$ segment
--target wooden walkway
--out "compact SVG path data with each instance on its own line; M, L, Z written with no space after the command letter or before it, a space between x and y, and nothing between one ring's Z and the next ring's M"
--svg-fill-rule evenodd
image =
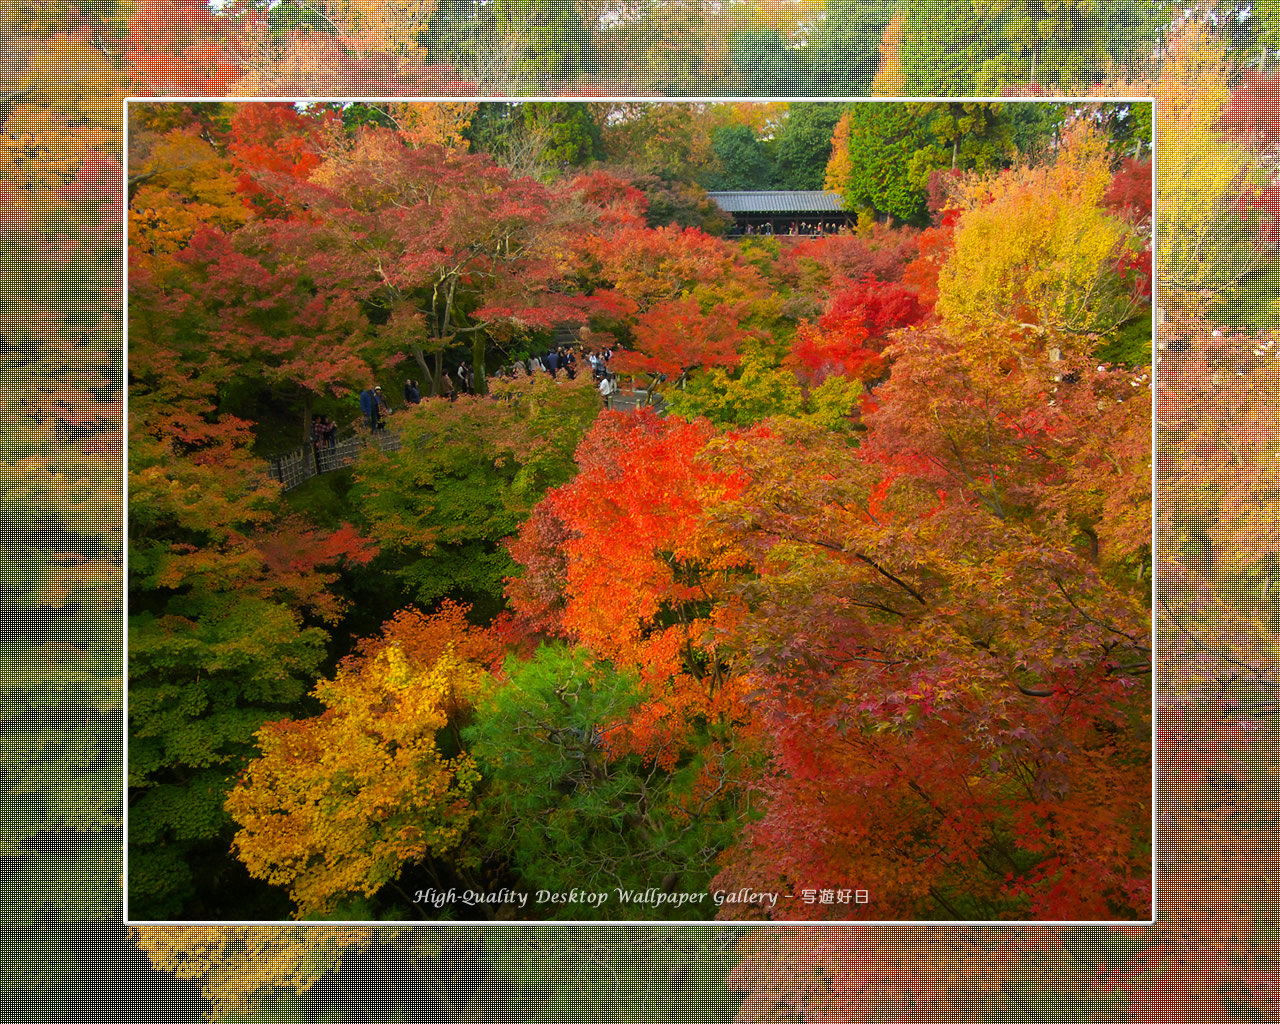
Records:
M399 433L383 429L376 431L362 431L336 440L334 447L320 448L308 444L284 454L268 458L268 475L282 483L286 491L294 489L320 473L329 472L353 465L368 446L375 445L386 451L398 451L402 445Z
M375 445L385 452L398 452L402 446L400 435L392 430L384 428L377 431L362 429L352 434L337 439L333 447L318 449L310 443L286 453L267 458L267 474L282 483L285 491L293 490L317 475L348 467L356 463L364 449ZM660 415L665 412L665 403L659 394L651 404L647 391L617 391L605 400L606 409L629 410L652 404Z

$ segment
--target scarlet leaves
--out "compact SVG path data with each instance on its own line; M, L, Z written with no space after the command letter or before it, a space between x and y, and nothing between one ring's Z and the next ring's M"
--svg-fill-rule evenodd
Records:
M801 321L787 361L816 385L833 374L867 382L882 374L886 365L880 353L889 332L922 322L928 310L920 301L915 288L894 280L881 280L869 270L855 282L838 275L832 282L834 293L816 323ZM903 272L903 266L899 264L882 271L895 276Z
M239 191L250 201L277 215L285 212L280 201L257 178L278 175L306 179L321 164L320 140L337 117L336 111L328 110L319 115L305 116L289 105L248 103L237 106L231 118L229 151L243 171L239 181Z
M821 384L828 376L837 375L861 381L872 379L881 373L884 365L878 352L869 343L869 334L859 315L851 318L826 317L829 327L802 322L798 327L787 362L814 384Z
M916 324L922 320L925 313L913 289L898 282L883 282L868 274L856 282L842 282L843 286L833 297L827 311L817 322L825 329L838 329L848 321L861 319L870 334L883 338L889 331Z
M572 483L549 494L548 505L569 535L562 545L566 561L561 628L619 666L640 667L647 700L631 723L618 723L618 743L671 765L679 754L693 717L737 713L731 695L724 690L726 670L707 634L704 602L715 595L736 563L734 555L704 530L703 510L721 499L735 485L728 476L704 473L692 460L711 434L706 422L662 421L647 412L626 416L604 413L578 451L579 474Z
M639 316L635 326L635 350L619 353L612 365L620 373L650 372L675 377L694 367L736 366L739 360L741 349L752 334L738 326L745 312L744 303L719 303L704 314L695 298L660 302Z
M126 58L136 90L146 95L165 96L225 95L235 81L242 76L248 47L244 35L245 21L217 17L208 6L196 0L164 0L140 6L129 22L129 46ZM256 17L255 12L246 12L250 25Z

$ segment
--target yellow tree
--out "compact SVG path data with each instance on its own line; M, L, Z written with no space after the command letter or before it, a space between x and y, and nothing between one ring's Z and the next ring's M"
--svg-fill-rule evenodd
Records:
M1172 42L1168 59L1148 93L1154 96L1159 154L1157 164L1157 271L1165 305L1193 315L1202 312L1216 299L1226 298L1244 276L1259 266L1264 254L1257 217L1250 210L1248 199L1262 181L1259 157L1227 139L1218 126L1231 92L1232 70L1220 45L1203 27L1189 22Z
M905 34L905 20L902 12L895 12L885 28L879 48L881 58L879 67L872 84L872 95L885 97L900 96L906 94L906 82L902 67L901 53Z
M215 1019L227 1014L253 1012L283 994L302 995L328 974L339 970L345 950L369 945L377 935L374 929L357 927L311 928L296 926L227 927L223 926L152 926L131 928L132 938L156 969L172 973L176 978L198 982Z
M302 918L330 913L339 898L361 892L368 897L397 878L404 864L428 856L444 856L456 847L474 813L468 798L479 776L469 755L443 756L436 737L450 723L450 712L471 701L479 691L484 673L472 659L478 650L458 607L450 606L439 616L391 623L381 639L343 667L332 682L321 682L313 693L328 709L315 719L271 723L256 734L263 756L248 765L228 798L226 808L240 828L232 848L253 876L288 888ZM457 644L439 638L456 632Z
M1039 335L1105 334L1140 313L1148 299L1120 269L1141 252L1147 242L1131 224L1107 211L1102 201L1112 177L1104 137L1086 121L1080 120L1066 132L1063 145L1052 162L1005 171L991 177L970 179L959 191L958 204L963 211L956 226L954 248L939 277L938 315L956 327L978 328L997 323Z

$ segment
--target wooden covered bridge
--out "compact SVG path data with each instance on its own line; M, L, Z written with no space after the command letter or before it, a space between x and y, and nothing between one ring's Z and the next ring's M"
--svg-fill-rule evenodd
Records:
M759 235L810 236L835 233L856 223L856 216L841 206L841 198L837 193L825 191L711 191L708 196L735 221L732 236Z

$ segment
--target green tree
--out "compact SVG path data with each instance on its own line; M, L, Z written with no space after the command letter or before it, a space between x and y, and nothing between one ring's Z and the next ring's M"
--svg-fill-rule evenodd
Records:
M516 174L527 174L545 180L555 176L566 168L584 166L601 157L603 149L602 127L600 123L601 107L590 104L537 102L516 104L488 103L480 105L465 134L473 153L484 153Z
M796 190L819 190L823 188L826 164L831 155L832 137L836 124L845 108L839 103L794 103L789 106L774 139L774 154L776 170L776 188Z
M980 0L975 5L976 12L998 25L1005 48L984 63L984 76L1004 84L1024 84L1034 89L1046 84L1074 92L1097 79L1107 58L1103 34L1097 31L1098 0Z
M913 157L927 142L923 127L907 104L866 104L850 106L841 119L847 126L847 148L842 152L833 152L832 161L838 172L828 174L827 185L840 193L846 209L872 211L893 216L908 223L921 224L928 218L924 190L912 180L909 168Z
M909 169L913 181L926 183L932 171L941 169L958 170L988 170L1007 162L1014 154L1014 141L1005 113L1006 105L965 102L912 104L911 108L924 124L927 142L911 157Z
M523 80L540 83L544 90L550 93L552 84L567 84L593 63L595 39L573 5L550 0L495 0L490 4L476 2L476 10L482 20L490 18L498 36L520 35L526 44L510 72Z
M925 224L928 218L927 191L931 174L936 170L988 169L1008 162L1014 154L1013 137L1000 104L955 102L951 103L850 104L838 124L826 178L827 186L841 192L846 208L890 215L912 224Z
M741 84L736 94L746 96L794 95L804 92L805 69L797 50L786 47L777 30L770 28L752 28L733 33L729 39L729 54L734 78Z
M574 473L573 451L600 409L600 399L587 374L568 382L540 374L532 378L492 381L495 400L463 396L455 402L433 398L396 415L395 428L400 435L402 450L390 456L372 447L357 466L350 498L385 551L375 568L398 579L418 603L429 606L447 595L474 602L481 614L494 614L501 609L504 579L516 569L501 541L515 532L548 487L566 482Z
M545 148L543 156L548 163L557 167L581 167L603 156L603 140L600 119L601 108L596 104L539 102L522 104L520 108L526 132L544 141Z
M1070 94L1104 81L1118 69L1135 76L1144 74L1164 28L1179 8L1167 3L1141 4L1126 0L943 0L906 0L903 6L907 30L902 53L906 95L951 95L997 94L1007 89L1030 92L1057 91Z
M507 660L504 681L479 699L475 723L462 734L483 778L479 792L478 833L486 849L505 857L526 891L580 889L609 895L604 906L528 907L537 916L673 920L710 919L718 910L707 891L717 856L738 829L730 786L717 798L697 792L710 774L728 773L732 758L721 752L719 765L695 755L668 771L629 753L620 757L610 751L609 729L640 705L645 697L637 678L618 673L583 649L542 646L530 661ZM641 893L655 888L670 900L640 904L620 902L617 888ZM693 897L680 905L674 898Z
M716 129L712 135L712 147L723 169L704 180L709 190L765 190L773 185L774 169L770 153L749 126L741 124L729 124Z
M808 65L810 87L807 94L817 96L869 96L879 61L879 47L885 29L897 6L895 0L829 0L821 20L804 50Z

